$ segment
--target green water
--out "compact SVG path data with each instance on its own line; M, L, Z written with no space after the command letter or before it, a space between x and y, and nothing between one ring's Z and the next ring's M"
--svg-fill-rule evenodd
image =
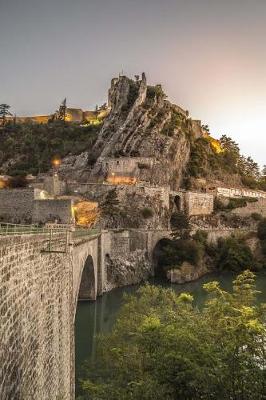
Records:
M82 375L82 366L85 360L95 358L95 336L99 333L109 332L112 328L120 308L123 303L123 296L125 293L134 294L139 286L139 285L116 289L100 297L94 302L79 302L77 309L75 326L76 360L76 382L77 382ZM171 287L174 291L178 293L186 291L193 294L195 303L200 307L204 300L206 295L202 288L204 283L214 280L218 280L223 288L227 290L231 290L233 276L228 274L219 275L215 274L206 276L195 282L181 285L164 283L160 281L151 282L167 287ZM257 276L257 288L262 292L259 297L259 301L266 302L266 275L261 274ZM76 385L76 393L79 394L78 382Z

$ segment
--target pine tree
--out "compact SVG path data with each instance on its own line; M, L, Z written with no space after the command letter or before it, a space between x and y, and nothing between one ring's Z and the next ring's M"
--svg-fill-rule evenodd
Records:
M3 103L4 104L0 104L0 118L2 121L2 126L5 126L6 122L6 120L7 116L11 116L12 115L9 110L10 108L11 107L7 104Z

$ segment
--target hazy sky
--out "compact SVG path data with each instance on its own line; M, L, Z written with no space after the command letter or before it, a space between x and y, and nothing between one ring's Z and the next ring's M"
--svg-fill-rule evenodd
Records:
M149 83L162 83L170 100L190 110L192 116L209 124L212 134L217 137L224 133L230 135L238 142L246 155L250 155L262 164L266 164L266 0L33 0L0 0L0 101L10 104L17 115L42 114L53 112L64 96L68 98L68 105L88 109L106 101L110 79L121 71L130 76L146 71Z

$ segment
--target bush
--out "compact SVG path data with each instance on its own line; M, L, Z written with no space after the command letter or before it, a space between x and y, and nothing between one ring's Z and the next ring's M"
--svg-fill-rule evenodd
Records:
M143 208L141 211L141 215L142 215L144 219L148 219L153 217L154 214L152 209L150 208Z
M30 173L35 175L40 172L47 172L51 167L51 161L55 154L59 154L61 158L71 154L78 154L84 151L91 149L97 138L101 125L80 126L75 123L65 123L56 121L48 124L34 124L26 123L13 126L4 129L1 133L0 149L1 159L1 164L10 159L14 159L14 162L7 172L10 175L24 175ZM95 161L91 159L91 164Z
M190 239L181 239L177 240L167 240L163 241L160 247L158 254L158 266L166 270L180 265L185 261L190 263L194 265L198 264L203 254L203 248L200 243Z
M176 212L172 214L170 220L171 227L173 230L180 229L188 229L189 227L189 220L187 216L182 212Z
M258 221L262 220L262 215L258 213L253 213L252 212L251 217L254 221Z
M266 240L266 218L263 218L258 225L258 227L257 234L259 239L262 240Z
M266 240L261 240L261 249L264 256L266 256Z
M252 253L250 249L246 244L243 239L239 239L234 237L232 237L225 239L218 239L216 258L216 265L219 270L224 270L238 272L248 268L252 268L254 263L254 259Z
M244 198L231 198L230 197L229 202L226 208L229 210L232 210L236 208L246 207L247 205L247 200Z

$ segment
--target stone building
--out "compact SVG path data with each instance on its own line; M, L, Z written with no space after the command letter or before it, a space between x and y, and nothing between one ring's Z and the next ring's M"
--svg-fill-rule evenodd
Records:
M36 223L55 222L55 221L66 224L70 224L73 220L72 199L54 199L44 190L36 188L19 188L17 189L0 189L0 221L4 222L22 224Z

